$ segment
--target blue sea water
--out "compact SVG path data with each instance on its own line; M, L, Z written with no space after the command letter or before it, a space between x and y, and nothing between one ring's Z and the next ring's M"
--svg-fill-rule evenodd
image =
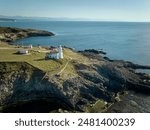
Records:
M81 50L93 48L94 49L102 49L107 52L107 56L113 59L124 60L131 61L140 64L146 65L150 65L150 23L145 23L123 22L67 22L63 21L39 22L32 21L28 22L0 22L0 26L27 28L40 29L50 31L56 34L55 36L51 37L35 37L27 38L16 41L16 43L27 45L29 44L36 45L40 44L41 45L48 46L52 45L54 46L63 45L74 48L77 50Z

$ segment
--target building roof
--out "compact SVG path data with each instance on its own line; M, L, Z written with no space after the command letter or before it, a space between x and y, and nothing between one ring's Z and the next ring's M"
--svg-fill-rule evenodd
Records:
M53 50L48 53L49 54L55 54L60 53L56 50Z

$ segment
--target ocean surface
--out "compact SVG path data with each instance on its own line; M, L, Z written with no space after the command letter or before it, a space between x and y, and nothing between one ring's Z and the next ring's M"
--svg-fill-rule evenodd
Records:
M66 21L60 22L61 21L43 22L31 21L29 22L0 22L0 26L27 28L40 29L50 31L56 34L55 36L51 37L35 37L27 38L16 41L17 44L21 44L26 45L31 44L37 46L35 45L54 46L63 45L74 48L77 50L92 49L90 48L97 49L103 49L103 51L107 52L107 56L110 58L114 59L132 61L132 62L144 65L150 65L150 23L145 23L123 22L64 22Z

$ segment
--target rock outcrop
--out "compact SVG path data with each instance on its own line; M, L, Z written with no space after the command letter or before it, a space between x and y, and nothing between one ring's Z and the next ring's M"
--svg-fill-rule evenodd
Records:
M107 57L100 56L107 54L101 50L97 50L91 49L79 52L75 52L74 49L65 48L64 53L68 61L66 65L65 70L60 73L43 72L43 71L36 68L25 62L0 62L0 112L150 112L150 107L150 103L148 102L150 98L150 75L136 72L136 69L150 69L150 66L144 66L135 64L130 62L122 61L112 60ZM0 41L9 42L22 38L36 36L53 36L54 34L50 32L38 30L28 29L23 29L4 27L0 27Z
M150 76L145 74L137 73L135 71L136 68L143 68L144 66L140 66L129 62L121 61L110 61L105 59L99 55L87 52L81 52L82 54L90 59L95 62L92 62L88 65L83 63L79 63L76 61L72 61L71 64L73 65L77 75L76 77L68 77L68 79L63 80L62 78L56 75L44 77L45 73L41 71L26 63L0 63L0 92L0 104L2 112L59 112L60 109L70 112L90 112L93 110L92 106L96 108L100 108L102 106L96 107L95 105L99 104L103 104L102 108L106 112L109 106L115 103L118 96L124 96L120 93L127 91L131 91L139 92L145 94L149 94L150 90ZM130 102L134 105L137 104L134 102ZM103 101L103 103L96 103L100 101ZM40 106L41 103L45 105ZM147 68L149 66L145 66Z
M53 36L55 35L51 32L41 30L29 29L12 28L10 27L0 27L0 41L9 42L15 41L15 40L28 37L43 36Z

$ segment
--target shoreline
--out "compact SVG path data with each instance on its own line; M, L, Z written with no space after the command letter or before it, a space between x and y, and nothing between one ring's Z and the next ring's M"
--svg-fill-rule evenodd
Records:
M22 29L18 28L6 27L0 27L0 41L6 42L10 43L23 38L33 37L40 36L53 36L56 35L51 32L46 31L42 30L30 29Z
M0 103L1 110L3 106L10 106L7 112L13 110L17 110L19 112L18 108L22 105L22 108L27 107L32 109L29 112L33 111L32 107L32 101L40 108L38 102L42 100L49 111L66 112L107 112L107 109L114 106L119 102L123 100L126 95L125 92L128 91L132 91L144 94L144 95L148 94L149 99L150 85L150 75L140 73L136 73L135 69L146 68L150 69L150 66L144 66L121 60L112 60L99 54L105 52L98 52L94 50L77 52L70 48L63 48L64 54L64 60L44 60L45 53L35 52L34 49L39 49L34 47L31 51L31 55L27 56L20 55L16 55L14 50L9 51L5 50L0 52L2 57L0 57L0 76L2 84L1 85L2 91ZM49 108L52 104L57 107L52 110ZM13 47L10 45L5 45L9 48ZM54 103L53 100L57 100L58 102ZM5 107L4 109L0 111L5 112ZM45 109L46 108L41 108L44 112ZM50 105L46 106L47 102ZM60 101L56 99L61 99L61 103ZM58 75L59 70L61 73ZM46 67L50 67L49 69ZM64 68L62 72L62 68ZM18 104L14 103L18 102Z

